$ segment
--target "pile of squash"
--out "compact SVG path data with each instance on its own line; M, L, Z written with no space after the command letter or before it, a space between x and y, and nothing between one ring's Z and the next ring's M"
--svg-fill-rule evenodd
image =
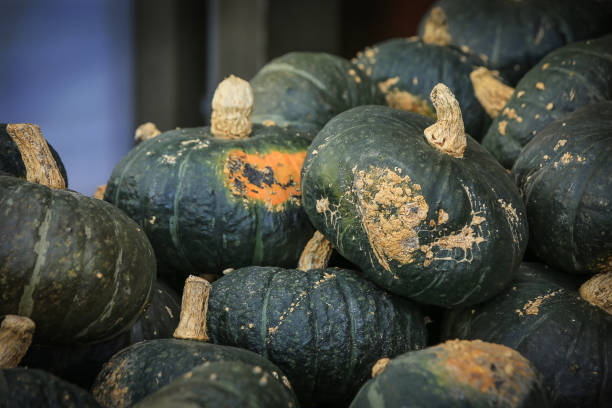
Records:
M607 407L612 401L612 64L612 7L601 1L438 0L422 20L419 37L395 39L364 48L352 61L324 53L293 52L268 62L249 82L230 75L215 91L210 126L161 132L149 123L136 130L138 145L119 162L96 199L68 189L66 172L59 156L35 124L0 124L0 405L11 407L425 407Z

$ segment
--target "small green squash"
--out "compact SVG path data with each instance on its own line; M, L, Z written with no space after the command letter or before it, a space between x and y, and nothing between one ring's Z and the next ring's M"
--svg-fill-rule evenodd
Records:
M142 142L117 164L108 182L104 198L124 211L141 226L149 238L161 265L160 275L170 283L183 280L190 274L219 274L226 268L255 264L284 265L295 264L302 248L312 233L312 228L301 206L300 172L309 140L281 127L251 124L250 116L253 103L253 94L247 82L232 76L222 82L213 99L212 127L171 130Z
M582 299L577 290L579 282L574 276L551 269L541 264L526 264L521 265L518 275L507 290L492 300L470 308L459 308L450 312L444 325L443 333L446 338L477 339L506 345L516 350L529 359L544 377L545 384L550 393L554 407L608 407L612 397L612 383L609 377L609 369L612 365L612 315ZM608 277L607 284L585 290L607 300L609 308L612 293L612 280Z
M612 172L612 100L587 105L549 124L530 141L521 152L512 170L517 184L522 192L530 228L529 246L542 261L558 269L574 273L612 272Z
M47 344L100 341L110 338L129 328L142 312L150 296L155 278L156 268L153 251L146 236L138 226L122 212L110 204L61 188L66 185L54 163L31 160L32 166L28 165L28 176L35 174L35 180L47 185L38 184L4 173L0 173L0 237L0 280L2 287L0 294L0 314L14 314L29 317L38 324L34 342ZM21 147L22 153L34 157L46 157L39 147L46 145L39 132L37 141L32 142L30 132L21 132L27 137Z
M372 369L373 379L364 385L351 404L350 408L438 407L458 408L479 407L520 408L551 407L548 396L541 377L527 359L517 352L505 346L481 341L452 340L427 349L406 353L392 359L381 359Z
M220 361L216 362L207 362L195 368L154 393L148 396L133 407L138 408L163 408L188 407L267 408L298 408L298 402L294 394L284 385L280 379L265 371L259 366L237 361Z
M419 32L423 37L433 36L467 52L480 56L514 84L533 66L550 52L573 41L584 40L609 33L612 16L612 6L605 1L593 0L576 1L569 0L437 0L420 23Z
M522 148L549 123L587 104L612 99L612 34L600 38L567 45L548 54L520 80L501 112L494 120L481 143L507 168L511 168Z
M313 225L329 239L340 254L361 268L365 276L389 291L425 303L447 307L463 304L475 304L495 295L510 281L522 258L527 244L527 226L524 207L517 188L506 172L488 152L473 139L465 134L458 104L448 88L439 83L432 92L432 100L437 111L438 123L421 115L380 106L357 107L337 116L329 122L312 143L303 170L303 204Z
M275 59L264 65L251 81L255 99L253 114L253 122L262 124L273 123L279 126L294 128L307 135L312 139L328 120L339 113L356 106L368 104L384 104L384 100L373 82L346 59L331 54L307 52L291 52Z

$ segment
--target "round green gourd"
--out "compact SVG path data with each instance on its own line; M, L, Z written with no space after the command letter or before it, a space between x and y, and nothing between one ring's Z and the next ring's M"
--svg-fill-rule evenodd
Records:
M612 16L612 6L603 1L595 0L576 1L569 0L438 0L420 22L419 33L425 37L432 36L463 50L486 59L492 68L498 70L514 84L533 66L537 63L548 53L570 42L589 39L610 32L610 20Z
M501 112L494 120L481 143L507 168L511 168L523 147L549 123L587 104L612 99L612 34L596 39L567 45L552 52L545 57L520 80Z
M412 407L485 408L489 407L510 408L552 407L540 376L529 361L517 352L501 345L479 341L452 340L423 350L406 353L392 359L381 359L373 368L373 378L364 385L351 404L350 408L393 408L403 406Z
M555 407L607 407L612 399L612 383L609 379L609 368L612 364L612 316L582 299L577 291L577 280L572 276L553 270L541 264L525 264L521 265L518 276L507 290L492 300L473 307L456 309L450 312L444 325L444 335L448 338L477 339L503 344L516 350L529 359L542 375ZM609 302L612 286L609 281L604 293Z
M2 213L0 220L0 280L2 287L0 294L0 314L16 314L29 317L38 324L34 342L47 344L77 342L100 341L113 337L130 326L138 318L150 296L156 272L155 260L151 246L141 229L122 212L108 203L84 196L76 192L62 189L65 184L53 162L34 162L39 170L28 167L28 175L35 174L53 188L0 173L0 206ZM36 158L45 156L26 142L21 150ZM41 135L36 145L43 145L44 140Z
M529 246L540 259L556 268L575 273L612 272L612 176L612 100L588 105L549 124L527 144L514 164L513 173L517 184L522 192L526 207L530 228Z
M385 96L388 105L395 108L420 113L435 118L435 112L428 100L429 93L436 84L443 83L449 87L456 97L464 113L464 120L467 132L479 141L490 125L490 119L474 95L474 91L468 79L473 67L484 65L483 61L476 57L468 55L454 48L423 41L416 37L387 40L359 52L353 62L376 83Z
M307 135L312 139L328 120L339 113L356 106L367 104L384 104L384 100L373 82L346 59L331 54L307 52L291 52L275 59L264 65L251 81L255 99L253 114L253 121L260 124L273 123L279 126L294 128Z
M207 362L195 368L154 393L150 395L134 406L136 408L169 408L191 406L189 407L265 408L295 408L299 406L294 394L283 384L281 380L259 366L238 361L221 361L217 362Z
M458 104L448 89L441 84L431 92L438 114L438 123L424 116L380 106L357 107L332 119L312 143L303 170L303 204L314 226L330 239L337 251L362 269L365 276L389 291L425 303L448 307L461 304L475 304L495 295L510 281L521 260L527 244L527 225L519 192L505 171L485 149L464 133Z
M188 274L218 273L227 268L255 264L286 265L295 263L303 246L313 231L301 206L300 173L309 140L283 128L256 124L251 129L250 116L253 101L250 89L241 89L249 84L232 76L223 83L213 100L212 128L206 127L168 131L142 142L118 163L109 179L104 198L124 211L142 227L152 243L158 260L163 266L160 271L168 281L184 281ZM232 102L238 102L241 106L231 107ZM170 270L178 271L176 278Z
M208 308L207 329L212 342L246 348L270 359L286 373L293 386L302 406L316 406L320 404L343 406L349 402L367 377L371 364L383 356L393 356L407 351L424 347L426 342L426 329L423 315L416 305L408 300L387 293L352 271L334 268L319 268L318 263L309 265L302 262L301 270L270 267L248 267L235 270L213 282Z

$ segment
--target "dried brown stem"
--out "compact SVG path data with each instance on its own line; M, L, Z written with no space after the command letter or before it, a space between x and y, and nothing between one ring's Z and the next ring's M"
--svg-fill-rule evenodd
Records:
M35 323L29 318L24 316L10 315L6 315L0 326L0 369L17 367L19 363L27 351L32 341L35 328Z
M491 118L497 117L514 92L515 89L503 83L497 76L497 72L488 70L484 67L479 67L473 71L470 75L476 97L485 110Z
M250 135L252 127L252 122L251 118L254 100L252 88L248 82L232 75L220 83L217 88L213 97L212 103L211 130L216 137L234 139L245 138Z
M174 333L174 337L184 339L207 341L208 337L206 333L206 321L207 317L208 301L211 285L208 281L203 278L191 275L187 279L184 287L179 324Z
M150 122L145 123L140 125L135 131L134 140L139 143L157 136L161 133L154 123Z
M582 298L593 305L598 307L610 314L612 314L612 272L605 273L601 273L594 276L583 284L580 288L579 292Z
M433 89L430 96L437 113L437 122L425 129L424 133L429 143L441 151L456 158L462 158L467 142L462 114L458 102L448 87L439 82Z
M447 18L442 8L440 7L434 7L426 21L423 36L423 41L427 44L432 44L445 46L451 44L451 37L449 32Z
M319 231L315 231L313 236L306 245L299 259L297 270L306 271L314 269L325 269L331 256L333 249L331 242L324 237Z
M378 375L384 371L387 366L391 361L390 359L385 357L380 359L376 362L372 368L371 373L372 378L376 377Z

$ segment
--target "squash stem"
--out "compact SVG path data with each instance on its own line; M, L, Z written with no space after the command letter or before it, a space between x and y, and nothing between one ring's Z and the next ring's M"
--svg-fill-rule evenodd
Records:
M433 89L430 95L431 100L436 110L437 116L437 122L425 129L424 133L429 143L433 146L446 154L450 155L457 158L462 158L467 142L462 114L458 102L453 94L446 85L439 83Z
M451 44L451 37L448 28L448 24L446 15L441 7L434 7L425 23L425 26L423 36L423 43L444 46Z
M24 357L32 341L35 328L35 323L29 318L24 316L10 315L6 315L0 326L0 369L17 367L22 358Z
M250 135L252 128L252 113L254 101L254 97L252 89L249 82L232 75L218 85L212 100L211 131L217 138L234 139L246 138Z
M582 298L591 304L602 309L609 314L612 314L612 272L605 273L601 273L594 276L580 286L579 292Z
M297 269L305 272L314 269L324 269L326 268L332 253L333 249L331 242L324 237L319 231L315 231L313 236L306 245L299 259Z
M142 124L137 128L135 132L134 139L137 143L150 139L157 136L161 133L154 123L150 122L145 122L147 123Z
M470 77L474 90L475 96L491 118L497 117L514 92L515 89L503 83L499 78L496 71L491 71L484 67L479 67L470 73Z
M190 275L187 279L184 287L179 324L173 335L175 338L204 341L209 340L206 331L206 324L209 293L210 295L211 284L205 279L196 276Z
M27 123L25 124L7 124L6 129L8 134L15 143L20 151L23 162L26 168L26 179L31 182L41 184L51 188L60 189L66 189L66 184L46 141L43 136L39 126Z

